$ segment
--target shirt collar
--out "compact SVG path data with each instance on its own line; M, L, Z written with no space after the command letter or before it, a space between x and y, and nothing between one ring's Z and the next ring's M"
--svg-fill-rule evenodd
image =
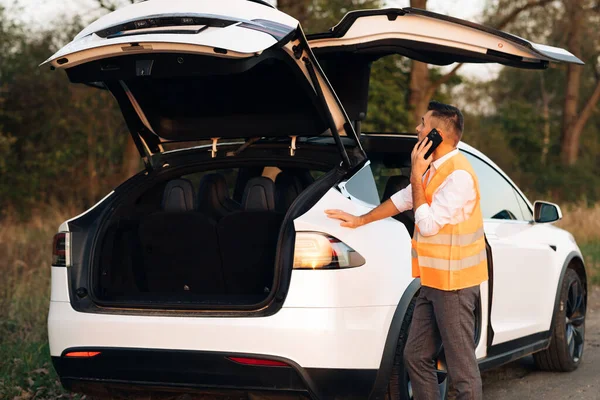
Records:
M459 151L458 149L454 149L442 157L432 162L433 167L437 170L439 169L442 164L455 155L457 155Z

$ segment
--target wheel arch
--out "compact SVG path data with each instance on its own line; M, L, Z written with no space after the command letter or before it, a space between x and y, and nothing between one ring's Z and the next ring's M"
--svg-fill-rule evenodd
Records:
M567 256L563 264L558 282L555 291L555 301L552 316L554 316L558 309L560 301L560 292L566 272L569 268L573 269L578 275L582 281L585 292L585 299L587 304L587 296L588 292L587 283L587 275L584 262L580 254L576 251L572 251ZM554 318L551 319L550 332L553 332L554 326Z
M384 399L385 393L392 371L399 336L404 318L411 302L421 288L421 282L420 278L415 278L409 285L404 292L396 308L387 336L385 343L381 361L373 388L369 397L370 400L380 400Z

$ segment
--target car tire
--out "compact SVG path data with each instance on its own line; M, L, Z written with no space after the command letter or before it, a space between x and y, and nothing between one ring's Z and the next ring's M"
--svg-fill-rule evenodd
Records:
M409 377L404 364L404 359L403 355L408 336L416 301L416 296L409 305L403 320L399 336L391 374L386 393L385 400L413 400L412 390ZM440 384L441 400L447 399L449 386L447 374L444 373L442 382Z
M535 363L540 369L548 371L567 372L575 370L580 363L583 355L585 328L586 294L580 278L575 270L569 268L566 272L560 290L559 304L553 316L553 330L551 334L550 343L548 348L533 355Z

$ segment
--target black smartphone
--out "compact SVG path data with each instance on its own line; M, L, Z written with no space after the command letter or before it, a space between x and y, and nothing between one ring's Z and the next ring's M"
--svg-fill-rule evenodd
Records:
M434 128L428 133L429 134L425 137L429 140L426 144L430 141L434 142L433 143L429 150L427 152L424 156L425 159L429 158L429 157L441 143L443 140L441 136L438 131Z

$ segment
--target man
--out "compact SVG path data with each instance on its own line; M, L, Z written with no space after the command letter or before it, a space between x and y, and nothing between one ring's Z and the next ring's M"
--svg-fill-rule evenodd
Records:
M404 358L416 400L439 399L440 395L435 370L435 358L441 342L444 348L449 376L457 393L457 399L482 399L481 379L476 359L474 338L476 305L479 301L479 284L488 279L486 253L478 183L475 173L468 161L456 148L462 137L464 125L462 113L455 107L431 101L427 111L417 129L419 140L411 154L411 184L365 215L355 216L339 210L325 210L329 217L341 220L341 226L355 228L411 209L415 209L415 231L412 243L412 272L414 277L420 277L422 286L416 302L409 334L404 353ZM424 158L432 143L425 137L434 127L444 139L429 158Z

